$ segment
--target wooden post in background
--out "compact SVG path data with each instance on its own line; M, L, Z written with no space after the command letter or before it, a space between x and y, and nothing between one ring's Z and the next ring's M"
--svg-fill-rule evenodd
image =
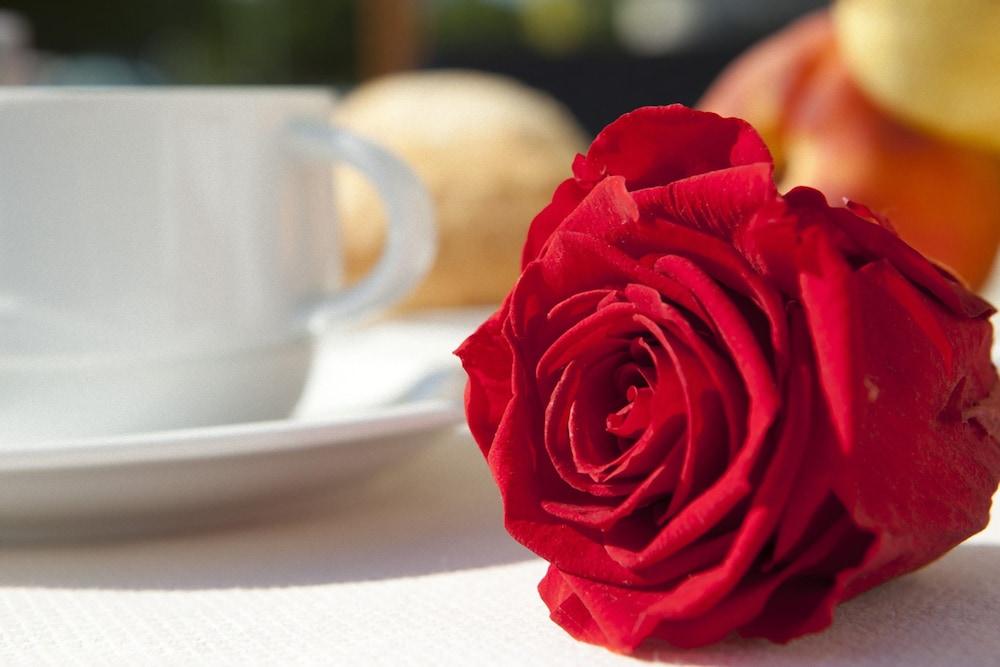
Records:
M392 72L416 68L420 64L423 46L423 30L424 26L423 5L422 0L357 0L359 23L359 52L360 73L363 80Z

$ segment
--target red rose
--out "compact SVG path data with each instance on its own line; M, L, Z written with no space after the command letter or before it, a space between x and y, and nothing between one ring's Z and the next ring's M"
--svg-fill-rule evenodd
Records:
M538 588L555 621L578 638L628 652L650 636L681 646L702 646L732 632L782 641L828 626L835 604L936 558L985 525L1000 473L996 371L990 361L992 308L900 240L885 223L859 205L831 208L817 191L801 187L781 197L773 185L771 157L757 134L743 121L672 106L640 109L606 127L533 223L524 251L522 275L501 308L457 351L469 375L467 410L469 424L500 488L508 532L552 565Z

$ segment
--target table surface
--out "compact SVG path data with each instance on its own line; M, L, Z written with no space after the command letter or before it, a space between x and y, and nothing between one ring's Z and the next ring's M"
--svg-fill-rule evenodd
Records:
M305 512L269 522L247 523L209 532L85 544L0 547L0 665L143 664L324 664L641 665L650 661L692 665L1000 665L1000 521L927 568L878 588L840 607L832 629L782 646L736 639L692 652L654 645L632 659L574 641L549 620L535 589L546 565L510 539L503 530L499 498L486 467L467 432L459 431ZM418 339L407 329L405 340ZM387 342L375 336L372 346Z

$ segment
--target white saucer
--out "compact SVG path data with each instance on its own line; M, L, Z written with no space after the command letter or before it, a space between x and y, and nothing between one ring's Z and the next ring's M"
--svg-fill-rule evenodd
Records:
M40 448L0 451L0 541L60 539L166 531L268 515L347 487L370 476L377 469L448 434L462 420L461 410L454 401L434 400L395 406L355 416L306 421L288 420L55 443Z
M61 540L186 529L283 513L368 480L374 471L455 432L463 417L461 406L461 373L451 352L484 316L482 309L420 314L326 337L320 343L313 375L295 416L286 420L72 440L0 448L0 543L14 541Z

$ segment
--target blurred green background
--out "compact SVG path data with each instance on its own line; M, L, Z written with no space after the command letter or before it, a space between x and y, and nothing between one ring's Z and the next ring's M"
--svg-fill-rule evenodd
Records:
M568 104L592 132L627 109L643 104L675 102L693 103L723 65L761 36L825 2L821 0L480 0L112 0L57 2L50 0L0 0L0 80L9 83L89 84L316 84L346 87L368 77L400 69L424 67L470 67L509 74L551 92Z

